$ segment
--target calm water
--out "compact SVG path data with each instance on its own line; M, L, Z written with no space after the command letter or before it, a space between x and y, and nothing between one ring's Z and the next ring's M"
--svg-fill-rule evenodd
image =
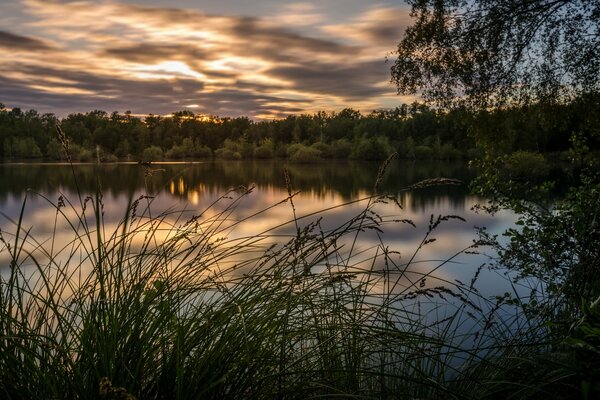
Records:
M231 199L220 197L233 188L254 186L254 191L242 199L230 215L231 221L239 221L272 205L276 206L229 231L230 236L251 236L293 219L294 214L302 216L333 208L320 214L324 228L333 228L347 221L365 207L365 202L335 207L354 200L367 197L372 193L379 166L375 163L326 163L315 165L296 165L270 161L224 161L202 163L156 164L148 168L135 164L101 165L79 165L73 166L50 164L0 164L0 227L7 236L13 231L27 192L23 225L38 242L49 241L52 236L57 243L67 243L74 238L72 232L65 223L54 226L56 211L48 202L57 202L60 196L80 207L78 198L96 194L96 187L102 187L106 229L114 228L123 217L129 204L142 195L154 196L150 208L154 215L167 210L185 210L184 215L194 215L203 212L206 217L227 209L238 195L235 191L230 194ZM395 195L402 205L402 210L392 204L378 206L379 213L411 220L417 225L397 224L386 227L383 239L390 248L399 251L403 260L410 259L424 236L431 216L451 214L463 217L467 222L455 220L442 224L434 234L436 241L417 254L414 265L422 271L433 270L439 279L469 281L475 270L486 258L480 255L461 255L450 263L443 263L449 256L470 245L476 236L474 226L485 226L490 231L500 233L512 224L514 216L508 213L492 216L473 213L471 207L486 200L468 194L467 185L432 187L415 190L405 190L408 186L424 179L438 177L458 178L468 183L473 176L464 163L419 162L395 162L390 165L376 192ZM505 291L506 281L489 271L480 278L479 288L482 292L492 294ZM288 196L284 174L285 167L289 172L292 190L301 192L294 198L294 209L289 202L278 204ZM372 249L380 238L374 234L365 233L357 245ZM275 230L279 234L292 233L295 229L292 223ZM7 269L7 251L0 251L0 269ZM317 217L300 219L300 224L307 224Z

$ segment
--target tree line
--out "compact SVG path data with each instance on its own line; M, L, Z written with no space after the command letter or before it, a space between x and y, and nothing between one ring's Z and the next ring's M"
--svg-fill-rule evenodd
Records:
M34 110L9 109L0 103L0 138L1 154L4 159L34 159L65 160L65 155L56 133L56 127L59 123L68 140L72 159L76 161L109 161L124 160L155 161L165 159L190 159L215 157L224 159L285 158L298 162L312 162L324 159L340 159L379 160L394 152L407 159L449 159L472 158L485 149L504 154L519 151L542 153L560 153L570 148L576 134L585 138L594 137L587 131L599 129L598 97L580 98L565 104L538 104L473 112L463 108L441 111L420 103L404 104L392 110L377 110L365 115L349 107L339 112L318 112L313 114L291 115L285 118L268 121L254 121L246 117L209 117L189 111L177 111L168 116L151 115L140 117L127 112L123 113L94 110L86 113L73 113L62 119L53 114L41 114ZM585 143L598 149L598 142Z

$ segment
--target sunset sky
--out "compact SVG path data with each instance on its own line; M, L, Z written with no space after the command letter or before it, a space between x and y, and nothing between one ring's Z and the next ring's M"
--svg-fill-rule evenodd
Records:
M394 49L409 21L408 9L403 1L325 0L317 1L235 0L120 0L76 1L54 0L0 0L0 102L9 107L31 108L64 116L69 113L101 109L107 111L131 111L135 114L164 114L184 109L200 113L224 116L246 115L258 119L322 110L331 111L351 107L367 112L379 108L391 108L411 99L399 97L390 81L391 61L386 64L385 59Z

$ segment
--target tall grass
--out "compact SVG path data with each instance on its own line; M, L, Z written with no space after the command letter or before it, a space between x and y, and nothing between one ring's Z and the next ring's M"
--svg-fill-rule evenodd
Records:
M374 195L351 203L365 204L360 213L334 229L324 229L319 215L295 216L295 193L288 183L289 196L281 200L293 208L295 218L267 230L240 237L233 234L240 224L251 223L255 216L234 220L234 211L253 188L234 189L199 214L171 210L154 215L151 195L132 200L117 227L106 225L101 190L72 204L66 198L46 199L56 214L54 225L68 224L73 239L66 244L37 240L22 222L27 209L28 192L18 219L9 230L1 230L2 254L9 257L9 266L0 275L0 398L87 398L191 399L202 398L471 398L487 396L486 379L472 368L484 359L496 369L495 357L510 351L518 340L502 343L511 334L531 331L518 326L521 319L495 318L500 306L479 294L475 287L476 275L470 284L453 282L431 285L433 271L452 259L441 261L429 272L419 273L413 266L415 255L400 263L397 249L391 249L381 238L379 244L367 249L357 245L362 235L376 235L392 224L413 224L400 216L386 217L378 214L378 204L396 201L391 197ZM455 216L432 217L429 229L417 251L430 244L436 227ZM280 227L291 225L296 233L282 237Z

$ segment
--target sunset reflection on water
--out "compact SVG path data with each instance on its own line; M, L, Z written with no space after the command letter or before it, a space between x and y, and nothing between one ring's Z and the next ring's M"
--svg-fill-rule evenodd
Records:
M274 241L285 242L297 234L297 226L302 228L321 217L319 228L326 231L339 227L360 213L368 205L377 173L378 164L332 163L306 166L269 162L218 162L212 163L153 165L150 173L137 164L96 166L92 165L77 165L74 177L69 166L15 165L0 165L0 173L6 185L0 191L0 209L4 215L0 227L8 240L18 218L26 190L28 194L22 225L37 242L46 246L54 240L54 249L67 248L74 238L73 228L66 220L77 221L77 212L82 211L77 187L83 199L94 194L99 183L102 194L104 233L108 235L118 229L130 205L139 198L138 217L162 216L166 228L157 230L156 240L161 241L173 234L171 229L198 215L201 222L214 218L222 218L219 234L230 241L265 235L264 246ZM485 256L464 254L445 262L456 253L472 244L476 237L474 226L484 226L493 232L501 232L512 224L514 216L507 214L492 216L474 213L470 208L484 200L468 194L466 186L436 187L409 191L404 188L422 179L443 176L468 180L470 173L463 164L437 163L398 163L391 166L376 191L396 197L402 208L391 202L377 205L373 210L385 219L411 220L416 227L406 223L390 223L382 226L383 234L373 231L361 232L353 252L365 251L364 260L371 252L383 251L382 243L400 254L395 261L400 266L411 260L411 266L403 279L416 279L435 269L435 278L430 277L426 284L434 286L440 282L469 281L478 266L488 260ZM437 240L415 253L427 231L431 216L456 214L467 221L452 220L442 223L431 236ZM493 272L480 277L480 290L491 293L498 291L498 279ZM74 206L61 208L64 218L48 202L56 203L61 195ZM297 193L290 202L283 174L284 168L289 171L292 192ZM9 261L8 252L4 248L0 255L4 275ZM95 224L89 200L86 205L90 226ZM45 256L38 248L31 251L40 259ZM350 243L340 243L349 249Z

